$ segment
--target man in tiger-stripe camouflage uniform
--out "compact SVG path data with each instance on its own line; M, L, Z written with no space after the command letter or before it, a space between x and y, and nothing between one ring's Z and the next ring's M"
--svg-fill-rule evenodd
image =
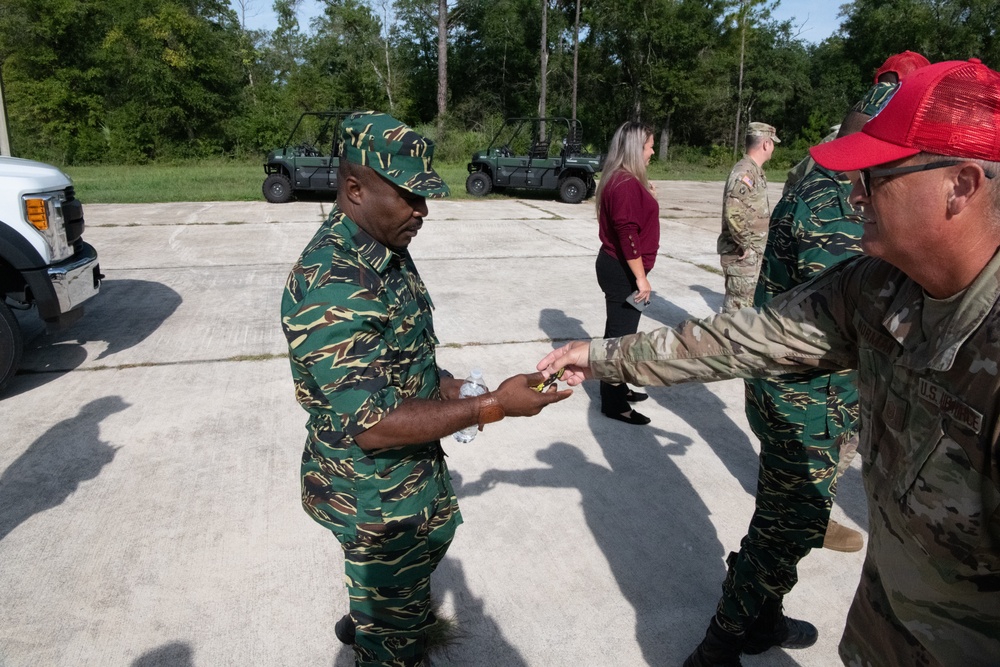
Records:
M536 415L545 405L567 397L570 391L540 393L532 388L542 375L517 375L503 382L496 391L458 401L461 382L437 367L431 298L406 248L427 215L426 197L445 197L449 190L432 167L433 143L388 115L365 111L343 119L337 204L308 244L288 277L281 310L297 400L309 414L301 472L302 503L308 514L335 534L343 549L351 612L335 624L336 637L354 648L356 666L414 667L424 664L427 629L436 622L430 610L430 576L448 548L461 517L439 439L468 426L489 424L508 416Z

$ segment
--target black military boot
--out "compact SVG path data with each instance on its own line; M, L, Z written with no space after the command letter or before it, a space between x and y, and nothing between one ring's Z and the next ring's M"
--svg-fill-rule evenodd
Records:
M336 636L340 642L346 645L354 645L356 637L356 627L354 622L350 615L346 613L340 620L336 622L334 629Z
M763 605L757 619L747 632L746 642L743 648L743 652L750 655L756 655L776 646L784 648L795 649L806 648L815 644L818 638L818 632L815 626L806 621L790 618L784 615L781 600L769 598Z
M683 662L683 667L742 667L739 657L742 650L745 637L727 631L721 628L713 615L704 639L690 656Z

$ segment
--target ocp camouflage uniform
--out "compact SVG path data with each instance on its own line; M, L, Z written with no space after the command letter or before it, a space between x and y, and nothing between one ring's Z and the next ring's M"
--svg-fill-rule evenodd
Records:
M832 507L841 446L856 447L857 395L855 371L832 373L813 372L784 375L779 379L746 380L746 416L761 445L755 511L739 553L732 555L716 617L723 629L738 634L748 629L767 599L781 599L797 583L796 563L813 548L821 547ZM860 254L861 219L848 200L852 184L841 174L835 174L817 165L775 206L754 305L763 306L777 295L811 279L830 266Z
M725 279L725 292L723 312L732 312L741 308L751 306L768 232L769 208L766 177L760 166L750 158L745 156L732 168L725 187L721 232L716 245ZM745 251L747 256L742 259L738 257Z
M417 443L394 449L365 452L354 438L375 425L408 398L437 399L440 395L430 297L407 251L392 251L378 242L335 207L303 252L288 279L282 303L282 324L288 342L297 401L309 412L306 443L301 468L303 506L314 519L332 531L343 546L352 617L357 625L355 652L357 665L420 665L428 622L430 575L447 550L461 517L439 441Z
M590 347L591 368L597 379L645 385L780 375L792 371L857 369L861 428L859 448L870 515L869 543L861 579L848 618L839 653L846 664L859 667L871 665L983 667L996 664L1000 651L1000 370L1000 257L998 253L966 291L949 302L926 301L921 287L893 266L877 258L856 257L835 266L808 283L778 296L758 311L749 309L618 339L593 341Z

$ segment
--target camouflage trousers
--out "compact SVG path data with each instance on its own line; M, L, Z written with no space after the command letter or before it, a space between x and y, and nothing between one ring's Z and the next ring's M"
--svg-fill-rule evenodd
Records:
M797 432L769 430L759 421L752 419L753 414L767 414L766 410L753 410L751 406L763 397L755 391L753 382L747 382L748 416L761 442L761 450L755 510L739 553L730 554L729 568L716 614L717 621L726 630L737 634L746 631L757 617L766 600L780 600L797 583L797 564L811 549L822 546L836 491L836 481L840 473L848 466L856 451L858 440L856 431L851 429L831 438L825 437L826 419L821 419L822 424L804 422ZM817 405L817 412L825 413L825 405Z
M731 313L746 307L752 307L763 255L753 250L749 250L745 259L739 259L738 255L722 255L720 261L725 281L725 294L722 309L722 313Z
M448 481L431 506L412 516L395 516L376 534L359 534L358 539L342 541L345 558L345 578L350 600L350 614L356 626L355 663L358 667L417 667L424 664L425 636L433 621L429 616L431 575L446 553L461 519L451 485Z

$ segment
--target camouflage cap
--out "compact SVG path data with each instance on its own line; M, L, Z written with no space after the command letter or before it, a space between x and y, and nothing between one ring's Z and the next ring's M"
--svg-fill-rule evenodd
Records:
M776 136L776 128L768 124L760 122L752 122L748 124L747 131L747 136L759 136L772 139L776 143L781 143L780 139Z
M406 190L428 198L438 198L448 196L451 191L432 167L434 143L396 119L386 114L373 111L352 113L341 122L340 155L349 162L370 167L390 182Z
M865 96L854 105L851 110L874 118L888 102L899 88L899 84L885 83L877 83L866 92Z

